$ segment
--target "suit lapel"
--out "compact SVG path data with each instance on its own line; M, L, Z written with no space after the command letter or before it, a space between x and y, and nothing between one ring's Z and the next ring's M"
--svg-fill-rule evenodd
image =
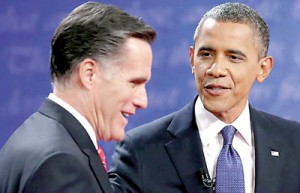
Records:
M212 188L208 188L204 186L202 181L201 174L201 170L207 169L203 152L201 142L195 120L194 115L194 103L191 103L184 108L175 115L173 120L168 129L169 132L173 134L175 138L169 142L165 145L168 153L188 193L192 193L196 192L203 193L212 193Z
M61 123L66 129L72 137L78 146L89 159L90 166L93 173L104 193L108 193L112 192L112 190L109 182L108 177L105 171L98 154L93 143L85 130L75 117L73 117L70 113L60 106L54 102L48 99L46 99L40 108L39 111L44 114L51 117Z
M265 117L259 113L261 113L250 107L251 124L254 132L255 152L255 192L258 193L270 192L274 193L278 192L278 187L281 178L280 173L280 168L286 164L282 162L282 157L284 153L280 148L280 144L278 139L278 135L274 134L274 132L276 125L274 125L266 119L263 118Z
M212 188L207 188L203 185L201 177L201 169L207 169L200 139L195 121L194 115L194 103L191 103L182 110L177 113L169 126L168 131L174 135L174 139L170 141L166 145L166 149L182 181L188 192L203 192L212 193ZM282 160L284 153L280 147L280 137L274 131L277 126L273 124L269 120L264 118L265 116L251 107L250 108L250 112L251 122L254 134L255 152L255 193L259 193L270 192L274 193L278 192L278 187L280 180L280 167L285 165Z
M90 166L99 184L102 188L103 192L108 193L112 192L112 190L108 179L107 174L103 166L99 157L98 153L90 150L91 149L85 149L84 152L88 155L90 163Z

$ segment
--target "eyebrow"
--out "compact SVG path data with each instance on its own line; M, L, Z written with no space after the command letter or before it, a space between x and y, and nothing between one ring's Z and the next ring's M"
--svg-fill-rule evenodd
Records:
M247 58L246 53L245 55L242 51L238 50L231 49L226 51L226 52L233 54L239 55L244 57ZM205 46L201 46L197 51L197 55L202 51L214 51L216 50L211 47Z
M242 51L236 50L228 50L229 53L236 54L244 57L247 58L246 53L245 55Z

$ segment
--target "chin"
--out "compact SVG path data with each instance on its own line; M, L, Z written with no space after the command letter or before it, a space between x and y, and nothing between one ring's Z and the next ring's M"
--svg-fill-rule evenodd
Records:
M203 104L205 109L211 113L215 115L219 114L223 114L221 113L226 112L226 108L222 105L224 105L224 103L217 102L215 103L209 103Z
M209 111L211 110L220 108L221 105L222 107L223 101L213 100L204 100L203 103L204 108Z
M124 128L122 131L118 131L118 132L112 134L111 140L117 141L121 141L124 137L125 133L124 132Z

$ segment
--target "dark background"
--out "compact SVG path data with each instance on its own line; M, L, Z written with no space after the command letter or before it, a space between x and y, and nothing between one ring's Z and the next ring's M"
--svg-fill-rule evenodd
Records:
M0 148L18 126L32 113L36 111L41 103L51 90L49 70L50 41L56 27L62 18L77 6L86 1L78 0L12 0L8 1L1 1L0 6L0 97ZM189 46L193 43L192 39L195 28L202 15L213 6L226 1L212 0L106 0L101 2L116 5L134 15L140 16L158 31L158 37L153 46L154 56L152 78L147 87L149 103L147 109L139 112L135 116L130 118L126 130L164 115L182 107L196 95L196 91L189 64ZM255 84L250 97L250 103L258 108L283 117L299 121L300 108L300 78L299 74L300 64L300 0L259 0L238 1L245 3L257 10L265 19L269 25L271 33L271 40L269 54L274 56L275 66L271 74L262 85ZM110 157L114 149L115 142L102 143L110 163Z

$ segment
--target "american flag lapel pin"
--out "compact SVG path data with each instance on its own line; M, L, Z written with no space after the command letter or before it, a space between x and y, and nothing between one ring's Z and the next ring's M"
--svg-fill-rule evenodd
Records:
M277 151L271 150L271 156L275 157L279 157L279 152Z

